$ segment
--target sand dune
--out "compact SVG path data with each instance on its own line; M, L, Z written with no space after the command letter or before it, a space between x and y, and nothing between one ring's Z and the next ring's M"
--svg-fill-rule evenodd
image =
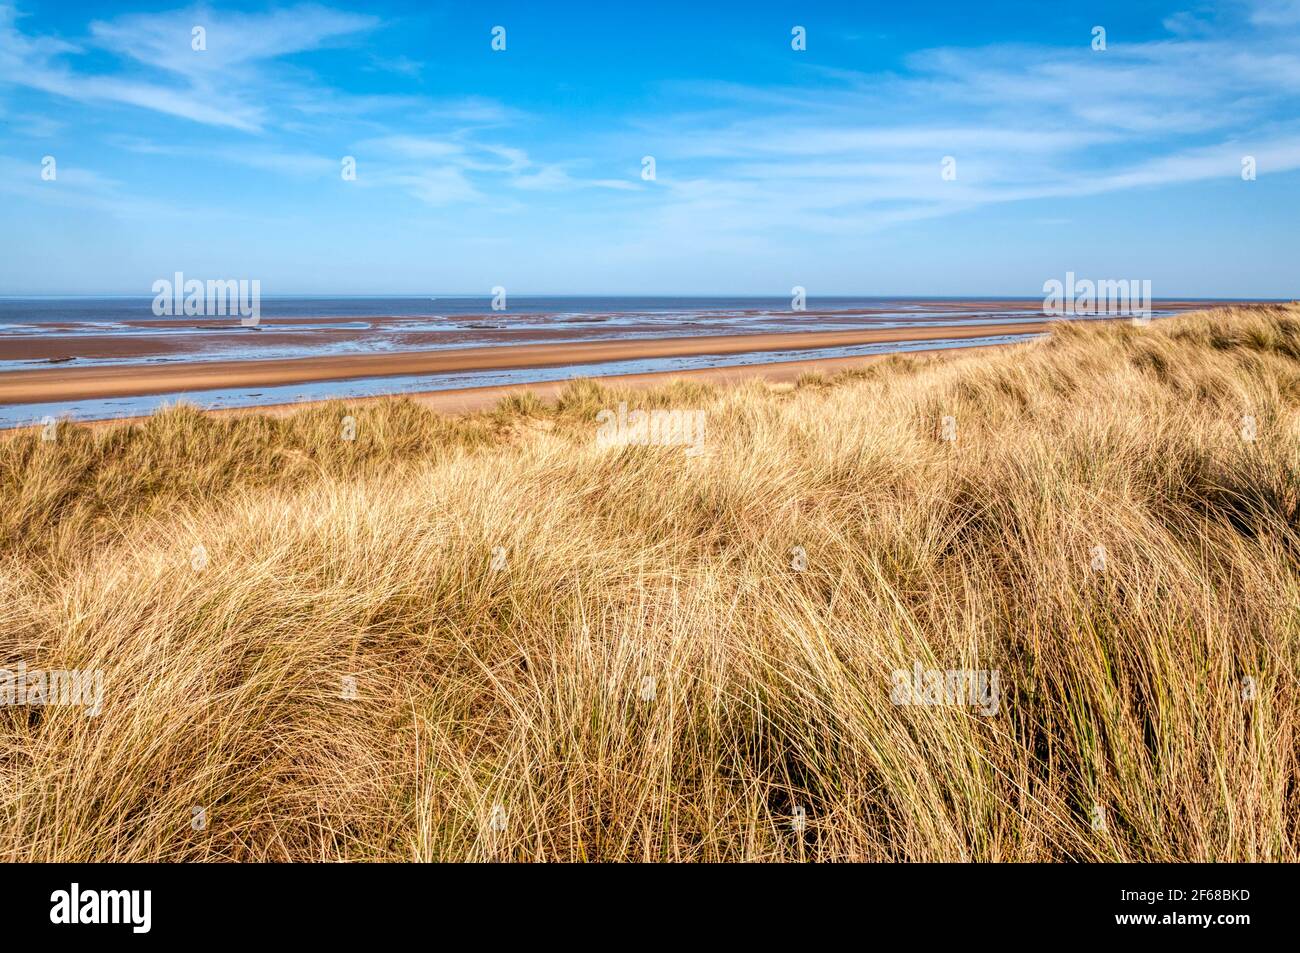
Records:
M103 697L0 706L0 857L10 861L402 861L1295 862L1300 856L1300 698L1295 690L1300 594L1300 307L1193 314L1139 329L1117 323L1058 324L1051 338L960 359L877 361L878 372L774 387L669 387L634 394L596 382L570 382L559 401L518 398L483 413L449 418L400 398L229 418L176 407L139 424L94 432L73 423L0 441L0 655L35 672L94 672ZM597 417L622 403L708 418L697 457L670 443L603 443ZM920 672L984 688L924 695Z

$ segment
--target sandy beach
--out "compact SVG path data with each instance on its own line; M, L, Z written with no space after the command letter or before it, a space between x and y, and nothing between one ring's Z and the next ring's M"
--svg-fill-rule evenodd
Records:
M773 385L792 384L807 374L832 375L896 356L892 352L845 357L769 362L745 365L604 376L597 378L602 384L636 391L651 390L677 380L716 385L729 385L748 380L761 380ZM567 387L570 379L407 393L400 395L435 412L451 415L468 414L491 409L506 397L527 393L544 400L553 399ZM303 401L234 407L204 408L207 415L217 417L235 417L253 414L282 417L339 400L333 398L322 401ZM1012 343L998 345L956 346L924 352L931 359L947 360L1002 349ZM146 420L147 414L81 421L82 425L97 429ZM383 400L385 395L342 398L349 406ZM33 423L0 431L0 440L40 425Z
M805 350L883 343L973 339L1002 335L1043 333L1051 321L1006 324L941 326L749 335L726 335L481 347L409 352L327 356L282 360L208 361L166 365L128 365L48 368L12 371L0 376L0 405L146 395L195 390L274 386L293 383L463 371L566 366L624 360Z

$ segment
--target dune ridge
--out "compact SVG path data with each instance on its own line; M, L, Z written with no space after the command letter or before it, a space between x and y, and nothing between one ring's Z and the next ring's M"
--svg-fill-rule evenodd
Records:
M289 414L216 417L181 407L136 424L16 434L0 444L0 660L104 673L103 708L0 706L0 856L7 860L666 860L1297 861L1300 604L1300 308L1281 306L1198 312L1149 325L1061 324L1033 343L955 358L896 356L843 374L722 388L687 382L639 392L575 381L549 402L516 393L488 411L447 418L406 399L326 403ZM705 452L693 458L677 446L599 445L595 415L618 404L707 414ZM896 674L916 670L998 672L999 702L990 714L962 704L896 704Z

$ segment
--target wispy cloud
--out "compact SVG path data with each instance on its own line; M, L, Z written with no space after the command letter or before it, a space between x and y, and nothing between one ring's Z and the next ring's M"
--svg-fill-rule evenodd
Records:
M122 181L87 167L61 161L55 165L56 177L50 181L41 178L42 167L41 162L0 154L0 194L58 207L107 214L117 219L155 222L171 219L212 221L230 216L231 212L216 207L191 205L181 209L171 203L133 195Z
M532 159L525 149L495 143L478 141L472 129L463 129L446 137L427 137L399 134L362 141L356 145L358 162L368 164L373 171L365 171L357 180L363 184L401 187L425 204L434 205L489 201L491 191L499 198L502 191L559 192L590 188L636 190L639 184L630 181L586 177L574 174L573 170L579 163L538 162Z
M1300 34L1261 27L1282 23L1300 8L1299 2L1258 4L1230 35L1210 35L1175 17L1173 36L1159 41L1132 44L1113 37L1105 51L1092 51L1087 32L1069 49L1006 45L922 50L906 58L908 72L877 75L813 68L809 85L749 87L733 83L677 84L671 92L694 94L696 109L641 121L641 131L656 142L662 200L648 227L664 232L676 228L685 240L698 239L702 229L737 234L759 229L847 234L1009 202L1094 195L1240 177L1242 156L1254 155L1260 169L1278 173L1300 168L1300 124L1268 121L1300 103ZM953 157L955 177L941 176L943 157Z
M1300 0L1257 0L1249 17L1253 23L1266 26L1283 26L1300 24Z
M277 79L265 66L286 55L321 48L372 28L379 22L375 17L337 12L310 4L262 14L219 13L202 6L160 14L136 14L109 21L93 21L88 37L76 43L57 38L28 36L19 29L19 17L14 5L0 2L0 82L23 86L83 103L127 105L208 125L255 132L268 122L267 95L274 92ZM78 61L97 48L143 67L147 78L130 78L113 73L77 69ZM202 49L196 49L195 28L202 29Z

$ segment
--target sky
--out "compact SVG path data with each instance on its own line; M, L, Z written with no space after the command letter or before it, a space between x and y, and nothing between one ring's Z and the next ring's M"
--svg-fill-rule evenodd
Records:
M0 1L0 294L148 294L158 278L259 279L263 294L487 294L498 285L516 294L655 294L852 295L1038 295L1051 278L1150 280L1155 297L1299 297L1300 286L1300 0L1223 0L1210 4L1145 2L795 2L604 4L386 2L199 5Z

